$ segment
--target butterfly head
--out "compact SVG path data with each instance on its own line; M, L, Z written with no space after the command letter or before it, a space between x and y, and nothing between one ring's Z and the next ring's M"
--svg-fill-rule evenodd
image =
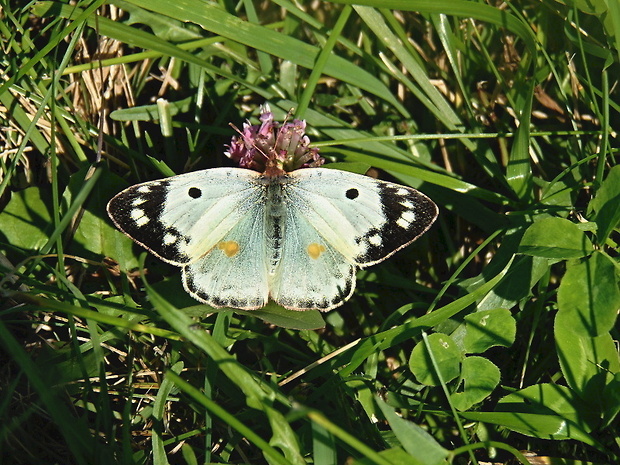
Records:
M310 139L305 134L306 123L302 120L295 119L291 122L285 121L280 128L279 122L274 121L274 117L267 104L261 108L260 125L252 125L248 122L244 123L243 130L238 130L239 136L233 137L225 154L241 167L265 173L268 176L277 176L301 168L322 166L324 159L318 154L318 148L309 148Z

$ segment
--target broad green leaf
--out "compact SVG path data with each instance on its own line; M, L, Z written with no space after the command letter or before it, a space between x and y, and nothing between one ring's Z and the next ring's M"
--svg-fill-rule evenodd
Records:
M541 203L548 206L555 207L559 207L565 210L569 210L573 205L572 194L575 188L565 182L560 180L550 183L540 179L536 179L538 184L543 187L543 191L541 195Z
M367 418L374 422L378 416L380 416L377 405L375 401L376 392L366 381L356 377L351 377L346 382L347 388L348 388L355 393L355 400L364 411Z
M138 261L134 252L134 242L115 228L106 211L107 201L127 185L121 178L102 167L105 181L97 182L89 194L83 208L69 251L73 254L95 259L102 257L109 257L117 261L122 271L127 271L137 268ZM89 170L89 166L85 166L71 177L69 184L63 195L63 200L68 206L79 197L80 192L86 184L85 177Z
M101 221L100 217L94 217L92 220L93 224L99 222L101 234L105 243L102 247L101 253L105 256L109 257L117 261L122 272L126 273L137 268L139 263L135 251L138 246L128 237L105 222ZM83 241L83 244L87 244L88 239L87 235L83 232L86 228L86 226L80 231L81 237L75 239Z
M468 420L498 425L510 430L529 436L537 438L553 440L564 440L571 439L579 441L592 446L602 448L596 439L580 428L559 415L555 415L547 410L542 413L532 413L520 411L504 412L500 411L496 412L461 412L461 417Z
M574 331L572 324L564 321L559 312L555 319L554 332L557 352L561 369L568 385L585 401L589 403L594 410L601 412L605 411L605 401L601 394L616 374L620 373L620 362L617 349L611 335L607 333L597 337L589 337Z
M603 417L604 421L603 427L607 427L611 422L615 420L620 412L620 373L616 372L615 376L607 386L606 386L602 396L604 403Z
M386 403L379 397L375 397L376 402L380 408L396 437L400 442L405 451L410 455L415 465L438 465L444 463L445 459L448 455L448 451L441 446L431 435L415 423L406 420L396 413L392 407Z
M532 295L532 288L549 269L549 259L524 255L517 255L505 277L477 306L477 311L489 310L500 308L511 308ZM498 264L504 265L506 258L513 256L516 252L521 237L517 234L507 234L502 239L502 244L489 265L483 269L480 275L465 280L458 285L468 291L480 285Z
M509 310L505 309L493 309L495 310L480 311L465 316L466 333L464 339L464 344L466 353L482 353L491 347L496 346L510 347L513 343L515 339L516 329L516 323Z
M439 333L435 333L428 336L428 348L424 341L418 343L412 352L409 362L409 367L412 372L420 383L432 386L440 385L440 381L436 371L440 371L443 382L447 383L457 377L460 371L461 354L457 346L449 335ZM434 366L430 356L429 349L432 354L438 367Z
M199 465L199 463L195 452L191 445L186 442L181 445L181 451L183 459L187 465Z
M616 165L610 171L597 192L595 197L588 207L594 212L592 219L596 222L598 227L596 235L599 244L603 244L609 235L618 225L620 221L620 165Z
M618 286L618 274L615 266L607 256L601 253L594 253L591 257L581 262L568 264L567 269L558 289L558 318L561 318L564 324L571 329L574 334L586 337L595 337L606 333L614 327L620 305L620 292Z
M271 407L263 409L266 415L272 430L272 434L269 443L274 448L283 452L285 457L291 465L307 465L307 462L302 458L299 442L295 433L285 415L275 408ZM267 456L266 452L262 453Z
M461 411L468 410L474 405L480 402L490 395L499 383L501 374L499 368L492 362L482 357L476 356L465 357L462 363L461 374L463 388L452 394L451 399L454 407Z
M572 439L585 440L581 435L589 433L598 420L598 413L592 411L589 406L581 401L570 388L555 384L537 384L507 395L499 401L496 407L496 412L512 413L516 416L523 415L527 423L528 415L544 415L548 418L541 418L529 424L529 428L522 425L516 430L531 436L552 439ZM517 425L518 421L512 424Z
M51 196L49 192L36 186L12 193L11 199L0 215L0 241L30 252L36 252L46 244L53 229L51 211Z
M519 252L524 254L548 258L563 259L580 258L590 254L593 250L592 244L583 231L578 228L578 226L566 219L554 217L550 217L538 221L528 228L523 237L519 248Z
M257 310L249 311L233 310L238 313L259 318L270 324L273 324L281 327L300 330L313 330L325 327L325 322L321 316L321 312L317 310L297 311L286 309L270 301L265 307Z
M315 463L336 464L338 463L337 456L337 450L335 438L328 430L321 425L315 422L311 422L312 436L312 450Z

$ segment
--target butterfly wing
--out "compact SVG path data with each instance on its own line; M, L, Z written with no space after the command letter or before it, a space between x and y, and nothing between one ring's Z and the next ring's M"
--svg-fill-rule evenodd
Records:
M257 308L267 303L268 289L264 245L264 184L256 181L260 174L254 171L235 168L216 168L176 176L129 187L110 200L107 210L116 226L135 241L166 262L183 267L183 279L186 290L197 299L215 307L230 306L239 302L238 308Z
M285 191L287 210L281 260L278 271L271 280L272 298L285 307L298 309L313 308L328 310L340 305L349 298L355 288L355 272L357 267L365 267L380 262L414 241L430 227L437 217L438 209L430 199L415 189L343 171L319 168L297 170L289 174Z
M267 304L269 296L267 261L268 253L266 249L264 207L262 201L242 219L218 242L216 246L198 260L183 268L183 281L185 289L195 298L214 307L228 307L249 310L261 308Z
M339 306L351 296L354 290L356 267L318 233L317 228L310 223L305 215L300 213L299 206L304 206L292 195L287 198L281 246L281 257L270 279L270 295L273 300L286 308L296 310L319 309L325 311Z
M360 267L365 267L381 262L414 241L430 228L438 214L438 208L427 196L412 188L348 172L323 168L300 170L290 173L295 181L291 195L296 203L303 205L300 211L323 237L348 260Z
M107 209L109 216L120 230L164 261L179 266L193 262L209 251L236 225L256 208L258 199L263 195L261 188L253 180L260 175L254 171L232 168L217 168L184 174L160 180L143 183L127 188L109 201Z

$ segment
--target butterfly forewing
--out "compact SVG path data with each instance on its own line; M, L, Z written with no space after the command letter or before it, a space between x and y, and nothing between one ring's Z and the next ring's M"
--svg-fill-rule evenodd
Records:
M438 210L435 204L426 196L414 189L352 173L336 170L320 168L294 171L291 175L296 181L291 190L297 203L304 206L300 211L328 242L341 253L346 259L360 267L369 266L383 260L415 240L429 228L437 217Z
M382 181L375 180L381 199L381 207L385 220L381 226L377 225L355 239L365 245L364 252L357 257L356 262L363 267L369 266L382 261L413 242L429 229L437 217L438 213L438 207L427 196L414 189L396 184Z
M225 234L236 226L256 204L263 194L259 186L251 181L260 175L254 171L231 168L218 168L184 174L161 180L148 182L130 187L111 199L108 205L108 213L118 228L137 242L165 261L180 266L197 260L217 244Z

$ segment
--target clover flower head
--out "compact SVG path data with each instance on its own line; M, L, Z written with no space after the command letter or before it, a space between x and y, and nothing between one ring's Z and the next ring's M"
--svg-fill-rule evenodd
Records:
M274 117L268 105L261 106L260 125L252 125L248 122L244 123L243 129L238 136L234 136L228 146L225 154L243 168L251 169L262 172L269 176L277 176L300 168L315 167L321 166L324 162L324 158L320 157L318 148L309 148L310 140L305 133L306 123L302 120L295 119L291 122L285 122L280 128L278 122L274 122Z

